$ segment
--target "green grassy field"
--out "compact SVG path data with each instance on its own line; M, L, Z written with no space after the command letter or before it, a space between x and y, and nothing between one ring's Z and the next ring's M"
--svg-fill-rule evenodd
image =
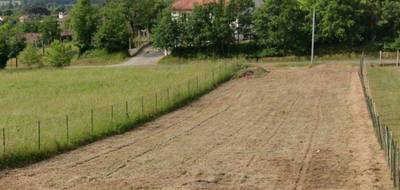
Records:
M399 139L400 137L400 68L388 67L385 68L381 67L373 67L368 69L368 74L367 76L369 80L372 96L376 104L377 111L380 113L382 119L385 124L389 126L392 130L394 135Z
M93 69L45 69L18 71L16 70L0 71L0 115L0 166L9 166L32 160L36 160L47 156L114 133L118 133L130 129L141 122L146 121L181 105L201 94L206 92L219 83L231 77L238 69L237 65L215 62L211 63L176 65L164 65L155 67L137 68Z

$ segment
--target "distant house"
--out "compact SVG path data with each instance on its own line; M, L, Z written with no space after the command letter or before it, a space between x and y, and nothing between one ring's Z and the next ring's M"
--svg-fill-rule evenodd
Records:
M172 6L172 15L174 16L178 16L190 13L193 9L195 6L199 6L204 5L210 3L216 3L220 1L221 0L174 0ZM263 2L263 0L254 0L256 7L260 6ZM229 3L229 0L225 0L225 2Z
M42 34L40 33L26 33L25 32L24 37L27 43L31 43L34 44L40 41L42 37Z
M181 16L189 13L193 10L195 6L199 6L204 5L210 3L216 3L220 1L218 0L174 0L172 6L172 15L175 17ZM230 0L224 0L227 2Z

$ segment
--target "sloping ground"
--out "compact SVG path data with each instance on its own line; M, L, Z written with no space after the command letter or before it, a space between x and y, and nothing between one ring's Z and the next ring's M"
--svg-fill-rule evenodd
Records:
M189 106L164 116L136 130L92 144L71 152L25 168L3 171L0 175L0 189L174 189L178 188L191 189L388 189L392 187L388 171L382 154L375 139L362 93L356 67L345 65L321 65L311 68L277 68L264 77L238 79L227 83Z
M142 49L139 54L135 56L120 64L108 65L99 65L89 66L91 65L86 66L82 66L76 65L78 66L73 66L67 67L72 69L81 68L105 68L126 67L135 67L152 66L157 65L157 64L164 56L163 52L151 46L149 46Z

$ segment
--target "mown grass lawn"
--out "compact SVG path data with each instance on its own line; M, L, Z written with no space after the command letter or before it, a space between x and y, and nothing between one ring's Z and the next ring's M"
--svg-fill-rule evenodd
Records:
M29 160L33 160L60 151L115 133L124 131L141 122L166 112L211 89L216 85L232 76L238 69L237 65L219 62L196 64L177 64L138 68L108 68L86 69L43 69L18 71L16 70L0 71L0 165L11 165Z
M370 84L371 91L374 102L375 100L377 110L381 116L383 122L391 128L394 134L398 138L400 138L400 68L388 67L372 67L368 69L368 77Z

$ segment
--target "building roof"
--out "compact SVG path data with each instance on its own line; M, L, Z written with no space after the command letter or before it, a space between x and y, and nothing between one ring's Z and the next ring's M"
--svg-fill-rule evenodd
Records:
M41 33L25 33L24 36L26 40L26 42L30 43L34 43L35 41L39 41L41 39L42 35Z
M173 11L192 11L195 5L203 5L209 3L215 3L220 1L218 0L174 0L172 7ZM263 2L263 0L254 0L256 7L261 5ZM225 0L225 2L229 2L229 0Z
M194 6L197 5L204 5L210 3L215 3L220 1L218 0L174 0L172 7L173 11L189 11L193 10ZM227 1L229 0L224 0Z

